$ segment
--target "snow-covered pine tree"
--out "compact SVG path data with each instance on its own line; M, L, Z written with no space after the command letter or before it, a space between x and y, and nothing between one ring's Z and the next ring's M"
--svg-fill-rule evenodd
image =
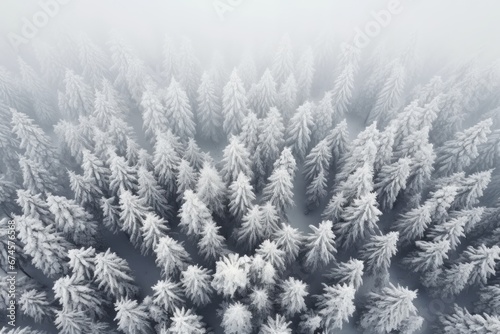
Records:
M285 147L281 152L279 158L274 162L273 166L273 170L277 169L282 168L286 169L293 179L295 179L295 172L296 174L298 168L297 167L296 161L292 153L292 151L289 147Z
M311 47L307 47L303 52L296 65L296 75L298 86L299 97L298 98L298 103L302 103L310 98L313 80L315 72L314 56L313 51Z
M330 165L332 157L331 152L331 148L329 144L327 139L323 139L317 144L313 147L305 159L304 164L303 174L307 182L311 182L316 179L320 172L328 176L328 172L330 168Z
M82 164L81 164L85 178L91 179L93 183L104 191L108 189L109 185L109 180L111 172L104 164L102 161L97 158L94 154L87 150L82 151Z
M390 283L387 287L382 288L380 292L373 292L369 293L365 311L361 316L360 324L362 329L379 334L387 334L394 330L398 330L409 317L417 315L417 308L413 305L413 301L417 296L417 292L400 286L395 286Z
M361 286L363 282L362 278L364 270L364 265L362 261L355 259L351 259L346 262L339 262L335 263L335 265L327 275L330 278L338 284L342 284L346 285L351 286L356 290Z
M19 304L23 315L31 318L37 323L44 321L51 318L53 314L54 308L50 304L48 299L47 292L43 291L38 291L34 289L26 291L22 293L19 299Z
M87 212L79 205L75 201L59 196L49 195L47 198L47 204L50 212L53 214L55 227L60 231L71 241L77 245L89 246L95 243L95 236L97 232L97 223L93 220L93 216Z
M251 164L250 153L244 145L237 136L231 136L228 144L223 151L223 155L222 162L223 166L221 172L223 180L229 185L235 181L238 177L240 173L242 173L251 179L253 177L253 173L251 168Z
M291 119L287 129L286 140L286 144L290 147L295 156L297 156L298 160L303 160L310 143L312 130L314 124L313 119L313 106L311 102L306 102L301 105Z
M79 249L72 249L68 251L69 265L74 277L81 279L92 279L95 269L95 249L92 247L85 248L83 247Z
M279 219L280 221L279 213L275 206L271 202L266 202L263 204L261 204L262 217L263 231L263 235L268 239L273 233L279 229Z
M68 334L89 333L92 325L92 321L89 317L85 315L83 311L73 310L68 310L65 309L61 310L55 310L55 316L54 323L60 334Z
M116 256L118 255L109 249L105 252L97 253L95 257L95 271L94 278L99 288L109 295L117 299L124 297L129 298L133 297L138 292L138 288L134 283L134 279L131 274L131 270L126 260Z
M216 168L212 166L210 162L205 162L199 173L199 177L196 186L196 192L199 199L213 212L221 216L223 215L225 206L226 196L227 189L219 173Z
M115 197L106 198L102 197L100 200L100 206L102 213L102 218L104 226L110 230L111 232L116 233L121 230L120 213L120 209L118 205L114 204L116 201Z
M247 115L243 118L242 122L241 131L239 135L240 140L249 152L254 152L259 142L259 137L261 125L260 126L260 121L255 113L250 110Z
M197 92L198 92L198 97L197 101L198 103L197 115L198 121L201 126L201 132L204 137L210 140L217 142L220 138L220 132L222 128L223 121L222 116L222 110L220 98L217 93L214 81L207 72L204 72L201 78L201 82Z
M276 83L269 69L266 69L258 84L254 87L255 101L254 101L256 105L254 107L256 111L258 116L261 118L265 117L267 113L271 107L276 107L277 103L278 97L276 89Z
M423 237L425 231L431 222L432 221L431 214L431 208L430 204L424 204L412 209L409 211L401 215L399 219L395 223L395 228L400 234L399 241L403 243L409 243L417 239Z
M344 119L336 125L334 129L327 135L326 139L329 145L331 152L333 160L339 166L339 162L344 158L344 154L349 150L349 135L348 130L347 121Z
M219 232L221 227L216 225L212 220L207 222L203 225L201 233L201 237L197 245L198 247L198 251L203 258L208 262L213 262L223 255L227 253L227 248L226 244L225 239Z
M193 113L189 102L188 95L178 82L173 77L171 82L167 90L166 90L164 98L166 111L166 118L168 119L170 128L175 136L180 137L182 141L186 141L194 136L196 132Z
M270 263L274 269L278 272L283 272L286 267L285 264L285 252L278 247L277 243L273 240L265 239L259 246L256 250L256 256L260 256L264 261L264 263Z
M477 247L469 246L463 254L462 258L462 262L466 263L470 263L474 265L469 280L469 284L487 284L488 279L495 274L495 266L499 263L500 259L500 247L496 245L489 247L484 245L480 245Z
M294 57L291 42L290 36L286 33L281 39L275 54L274 55L272 65L272 73L275 78L277 83L280 84L284 83L287 78L294 72Z
M82 175L77 174L72 171L68 171L69 181L70 187L74 195L75 201L84 208L95 207L96 200L103 196L102 190L89 179Z
M455 296L459 294L469 283L471 274L474 268L474 263L459 263L457 264L452 264L450 267L443 270L439 278L441 279L438 285L439 291L442 296L446 296L448 295Z
M442 175L449 175L455 172L464 170L467 167L477 158L479 154L478 149L479 145L484 144L487 140L487 135L491 132L490 128L492 124L491 118L480 122L474 126L455 134L455 138L446 142L439 150L437 160L436 159L437 171Z
M465 226L468 222L468 217L465 215L449 219L434 226L430 229L427 236L431 239L436 241L443 240L449 240L450 244L450 249L455 250L461 242L460 239L466 236L464 230Z
M167 199L167 195L165 191L158 183L153 173L148 170L144 167L140 167L137 169L138 181L138 189L137 193L141 199L143 199L146 205L152 208L159 216L163 217L167 217L171 216L172 207L168 204Z
M304 282L298 279L290 277L280 284L280 292L278 296L278 301L282 311L289 317L293 317L295 314L300 313L306 309L305 299L308 295L308 285Z
M194 169L188 161L182 158L177 168L178 172L176 178L177 202L182 202L184 194L186 191L195 189L195 187L197 180L197 174Z
M107 76L108 72L107 67L107 56L101 48L97 45L85 34L81 34L77 40L79 61L83 71L82 70L83 77L87 79L93 86L97 86L101 82L102 78Z
M142 222L146 215L150 211L141 198L133 194L129 191L122 191L119 198L121 230L128 234L130 240L135 247L140 247L142 240L142 232L141 234Z
M70 109L66 110L67 114L66 116L70 119L77 119L81 115L88 115L91 113L93 104L93 98L92 89L87 85L82 77L78 75L73 71L67 68L65 75L64 81L65 89L65 97L68 108Z
M294 75L291 73L284 83L280 86L277 99L278 108L282 111L283 117L286 120L290 119L292 113L296 110L297 106L297 97L298 93L297 82Z
M442 266L444 262L448 257L448 253L450 249L450 241L446 239L438 241L416 241L415 244L418 249L402 260L404 264L411 268L412 271L419 272L424 272L433 271Z
M301 332L302 333L309 334L313 334L317 332L321 327L322 317L315 312L315 311L310 310L300 316L301 321L298 328Z
M19 164L21 169L23 180L23 187L28 190L33 194L42 193L44 194L54 192L58 192L60 188L57 182L58 178L53 174L53 170L48 170L41 164L24 156L19 156Z
M241 129L243 119L247 112L247 101L245 89L236 69L234 69L230 76L229 82L223 87L222 112L224 118L223 125L224 132L228 135L231 134L238 134Z
M375 189L377 192L382 208L388 209L392 209L395 202L400 191L406 189L406 182L409 176L410 172L411 159L407 158L401 158L393 163L382 167L377 175L375 182Z
M292 321L286 321L285 317L277 313L274 317L269 316L266 321L266 323L262 325L260 329L259 334L292 334L292 330L290 327Z
M374 235L378 229L377 223L381 212L377 207L376 197L375 193L369 193L357 199L355 199L353 203L345 208L341 216L341 221L337 223L334 227L338 236L338 240L344 245L351 245L371 235Z
M193 105L196 98L196 90L199 84L200 68L200 62L196 56L195 51L189 38L183 37L181 41L179 49L178 62L178 67L179 81L185 90L190 101Z
M160 238L154 250L156 257L156 262L161 270L164 277L177 277L179 273L185 269L191 261L191 258L183 246L183 244L175 240L168 236L164 236Z
M180 162L180 158L175 148L175 144L173 141L178 138L168 133L166 134L157 134L156 141L154 148L154 156L153 161L154 167L154 171L159 183L166 189L167 195L172 196L175 192L175 183L176 169Z
M362 249L360 252L360 259L364 261L366 271L373 275L376 275L378 279L385 280L388 276L392 258L397 252L397 245L399 234L398 232L390 232L386 234L378 236L372 236L366 244L364 244Z
M176 47L176 43L169 35L165 35L162 46L162 59L163 75L167 84L169 84L171 79L177 74L178 68L178 60L179 62L178 56L175 51Z
M226 297L233 297L236 292L240 293L244 291L249 283L249 272L250 258L246 256L241 257L235 253L231 253L226 256L222 256L216 263L216 269L211 284L214 289L220 294Z
M353 91L354 87L354 78L356 70L356 65L352 62L347 62L337 78L336 78L332 92L334 117L338 119L342 119L347 113L352 100Z
M166 236L169 229L166 220L160 217L153 213L148 212L142 222L141 230L143 242L141 244L141 254L147 254L153 251L156 247L159 241L162 237Z
M180 219L179 225L184 233L190 237L197 238L201 236L201 232L205 223L213 220L210 211L207 207L192 190L189 189L184 192L183 203L179 211L178 215Z
M182 158L188 161L195 170L199 171L203 163L206 159L205 155L209 153L201 152L201 151L194 138L190 138L187 142L184 149L182 147Z
M109 177L110 181L109 187L113 194L120 195L122 191L135 191L137 187L137 174L136 170L128 165L127 161L123 157L118 155L110 149L108 151L109 156L108 163L111 173Z
M479 299L476 303L476 311L486 312L490 314L499 314L500 300L500 286L497 284L493 285L493 284L481 288L479 291Z
M185 295L198 307L207 305L210 302L213 290L211 284L211 271L198 265L191 265L181 272L180 282L181 281Z
M403 65L399 62L395 62L392 66L390 74L383 86L377 97L376 103L366 119L366 123L369 124L375 121L379 121L383 124L396 112L403 102L402 99L405 87L406 77L406 71Z
M54 282L53 289L55 298L57 299L62 306L63 310L74 311L81 311L88 317L93 320L103 317L105 314L104 305L105 307L105 302L98 292L87 283L86 283L76 276L63 276Z
M170 120L167 116L166 109L162 103L161 96L160 98L159 93L155 87L149 86L142 95L141 101L140 103L142 111L143 128L147 137L152 140L157 133L161 133L166 131L169 127Z
M252 331L252 314L246 305L245 305L240 302L234 302L226 307L223 312L221 325L225 333L230 334L250 334Z
M326 198L327 194L327 184L328 180L323 169L318 174L307 187L306 192L307 199L306 200L306 206L307 210L311 210L317 207L321 204L322 200Z
M259 137L259 150L266 174L265 177L271 173L271 168L273 164L278 158L283 148L284 140L284 130L283 120L277 108L272 107L267 114L267 117L262 120Z
M180 283L178 282L174 282L168 278L164 280L159 280L156 284L152 286L153 294L153 303L168 312L172 312L176 308L180 307L180 306L185 304L185 302Z
M242 172L240 172L237 178L229 187L229 212L237 219L241 219L246 213L252 205L252 203L256 198L250 183L250 179Z
M348 321L349 317L351 317L355 310L354 297L356 291L354 287L347 284L338 284L330 286L323 284L323 288L324 292L316 297L317 298L316 307L318 309L318 313L321 317L321 324L326 334L327 333L342 329L344 322Z
M332 230L333 226L332 221L322 221L317 227L313 225L309 225L312 232L307 235L305 239L304 246L305 255L304 256L304 263L309 269L315 270L322 266L326 266L332 261L334 261L334 257L337 252L335 242L335 236Z
M174 310L170 320L171 321L170 326L166 332L166 334L206 334L205 324L202 321L202 317L196 314L190 309L185 310L183 306L181 309L177 308Z
M325 138L329 133L332 129L334 122L334 117L335 117L332 100L332 91L326 91L323 97L314 108L313 115L314 123L312 136L313 138L313 142L317 143Z
M500 318L498 315L478 314L472 314L466 309L454 304L454 309L453 313L444 315L444 314L439 317L440 327L443 334L466 334L471 333L484 334L495 333L499 331L500 327Z
M293 181L290 174L285 168L279 168L274 170L269 178L268 183L265 187L263 191L263 200L268 201L276 207L279 211L283 213L287 209L294 205L293 196Z
M363 197L372 192L374 188L373 179L373 169L372 164L367 162L355 169L347 178L345 182L341 182L337 188L342 192L347 201L350 202L355 199Z
M149 321L148 310L144 305L139 304L136 300L125 298L120 298L115 304L116 316L114 320L118 322L118 329L122 331L126 334L140 334L138 333L150 334L154 333L153 327Z

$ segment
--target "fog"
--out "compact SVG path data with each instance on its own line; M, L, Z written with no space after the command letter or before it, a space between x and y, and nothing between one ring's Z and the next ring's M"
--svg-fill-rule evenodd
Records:
M258 51L274 46L284 33L289 33L293 38L295 48L314 43L318 35L325 32L332 35L336 42L351 42L358 28L362 30L374 19L373 13L387 10L391 3L398 3L400 14L392 15L376 36L370 39L368 46L386 45L385 49L389 51L405 45L413 36L417 36L418 50L423 57L466 59L479 54L488 60L498 57L500 47L497 42L500 31L500 24L497 14L500 10L500 3L494 0L478 1L457 0L431 1L384 0L380 1L276 0L237 0L144 1L116 0L103 1L61 0L57 10L37 32L35 36L23 41L16 50L8 36L23 36L22 30L26 20L33 21L33 17L49 0L31 1L1 0L0 5L1 60L5 64L13 60L19 53L23 55L30 52L34 42L46 41L50 44L59 33L86 32L94 39L107 39L112 28L122 33L133 43L141 56L147 58L160 54L162 37L166 33L172 36L186 36L192 39L198 50L206 50L209 56L214 48L228 55L241 53L242 49L253 48Z

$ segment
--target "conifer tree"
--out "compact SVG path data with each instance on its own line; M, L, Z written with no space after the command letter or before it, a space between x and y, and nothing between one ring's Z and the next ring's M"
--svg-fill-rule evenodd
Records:
M180 283L174 282L167 278L168 279L158 281L155 285L152 286L153 294L153 303L158 306L162 307L165 311L172 312L176 308L180 307L183 304L185 304L184 298L182 292Z
M266 186L263 191L263 200L268 201L272 204L282 212L294 205L293 196L293 185L291 177L287 170L283 168L275 169L269 178L269 182Z
M332 129L334 122L334 118L335 118L332 100L332 91L326 91L323 97L313 109L313 116L314 120L313 133L314 142L318 142L324 139L329 133Z
M356 70L356 65L352 62L348 62L342 70L337 78L336 78L332 92L333 104L333 108L334 114L336 118L343 118L347 113L352 100L353 91L354 87L354 78Z
M290 334L293 332L290 328L291 321L286 321L285 317L279 314L275 314L277 315L274 317L269 316L266 321L266 323L262 325L260 329L259 334L272 334L276 333L283 334Z
M468 217L464 215L449 219L439 224L432 227L428 233L428 237L432 239L437 241L442 240L449 240L451 250L455 250L460 243L460 238L465 236L464 228L467 223Z
M312 182L319 174L321 172L327 176L330 168L330 164L332 157L331 152L331 148L327 140L324 139L314 146L306 157L304 163L304 167L303 174L305 178L308 182Z
M239 134L240 140L249 152L254 152L259 142L259 137L261 125L259 120L254 112L249 111L247 115L243 119L241 129L241 133Z
M498 312L500 304L500 287L497 283L496 285L489 285L484 287L480 289L479 294L479 299L476 303L476 309L480 311L498 315Z
M400 191L406 189L406 181L409 177L411 160L408 158L401 158L392 164L383 166L377 176L375 183L375 188L383 208L392 209L393 206Z
M247 306L239 302L235 302L227 306L223 313L221 326L222 325L225 333L230 334L250 334L252 331L252 313L249 311Z
M313 107L310 102L306 102L298 108L296 113L293 116L287 129L286 144L291 147L292 151L300 161L303 159L310 144L313 125L313 116L312 111Z
M78 245L90 245L94 243L95 235L97 231L97 223L93 220L93 216L87 212L73 200L68 199L64 197L49 195L47 198L47 203L49 210L53 215L56 228L59 230L73 242Z
M313 209L319 206L321 202L327 195L327 191L326 189L328 180L324 172L321 170L308 186L306 190L306 195L307 197L306 202L306 206L308 210Z
M348 176L346 181L339 184L338 188L343 194L343 195L349 202L360 197L365 196L373 191L374 186L373 181L373 166L369 163L364 163L363 165L357 168Z
M341 216L342 220L335 225L336 232L339 237L339 240L345 245L351 245L371 235L374 235L378 229L377 224L381 212L377 207L375 193L369 193L357 199L355 199L353 203L346 207Z
M137 196L128 191L122 191L119 198L121 229L128 234L130 240L135 247L139 247L142 241L142 235L141 230L142 226L142 222L146 215L149 211L144 202Z
M334 260L334 256L337 252L335 242L335 236L332 230L333 226L332 221L323 221L318 226L308 225L312 231L306 236L304 245L305 251L305 256L304 260L307 267L315 270L321 266L325 266Z
M141 251L143 254L147 254L155 249L160 239L166 235L169 229L166 220L152 213L147 213L142 223L141 230L143 242L141 244Z
M188 189L184 193L184 199L178 215L180 219L179 225L184 233L191 237L200 237L203 227L206 222L212 221L211 211L206 206L193 191Z
M154 171L159 183L166 189L169 196L175 193L175 181L176 169L181 159L175 149L174 143L172 141L173 139L167 135L160 134L162 135L157 135L154 151L154 156L153 161L154 167Z
M114 204L116 200L115 197L106 198L102 197L100 201L100 206L103 216L103 223L111 232L116 233L121 229L120 215L120 211L119 206Z
M32 264L50 278L67 272L68 266L66 260L68 250L72 248L71 244L67 242L61 234L55 230L53 225L44 226L41 221L35 218L23 217L15 217L19 240L24 244L23 250L25 254L32 257Z
M417 315L417 310L412 301L417 297L416 292L403 287L393 285L390 283L379 292L373 292L369 293L365 312L361 316L360 324L363 329L376 333L384 334L389 333L394 330L398 330L406 320L412 316Z
M247 101L245 89L236 69L234 69L231 74L229 81L223 88L222 113L224 118L223 125L224 132L228 135L231 134L236 134L240 132L242 124L241 123L244 117L247 113Z
M109 249L104 252L96 254L95 259L95 273L94 277L99 289L101 289L109 295L117 299L124 297L129 298L135 295L138 290L134 283L134 278L132 277L130 268L126 260L119 257Z
M398 230L400 236L399 240L402 242L408 243L421 238L424 234L424 232L432 221L431 214L431 206L428 204L424 204L412 209L409 211L401 215L399 219L396 221L395 226L396 230Z
M138 179L138 192L139 197L143 199L146 204L150 207L162 217L166 217L170 216L171 206L168 204L166 192L161 187L158 183L152 172L148 171L145 167L141 167L137 169Z
M97 158L94 154L87 150L82 151L82 168L84 173L84 177L93 180L94 184L103 190L108 189L109 185L109 180L111 172L104 164L102 161Z
M199 79L200 63L195 54L195 52L191 42L188 38L184 37L181 41L179 49L178 66L178 71L180 78L180 83L184 88L190 101L195 101L196 95L196 90L199 84Z
M204 72L201 78L201 82L197 92L198 92L198 110L197 115L199 124L201 124L201 133L206 138L217 142L220 138L220 131L223 123L220 97L217 96L215 84L213 80L207 72Z
M69 260L69 266L73 274L73 276L82 279L90 279L93 277L95 269L95 249L92 247L85 248L83 247L79 249L73 249L69 250L68 254Z
M256 73L257 71L255 62L252 56L252 53L247 50L244 53L238 66L238 73L240 73L242 81L247 89L256 81L257 74Z
M259 117L265 117L266 114L271 107L276 107L278 97L276 89L276 84L270 70L266 69L263 75L258 84L254 87L255 89L254 93L255 95L255 108Z
M440 148L436 162L438 172L443 175L449 175L455 172L464 170L467 167L476 159L479 154L478 149L479 146L487 141L487 135L491 132L490 128L492 124L491 118L478 123L476 125L456 134L454 139L448 141Z
M253 175L251 167L250 153L237 136L232 136L230 139L228 144L223 151L223 157L222 161L223 165L221 172L223 180L228 184L230 184L235 181L238 177L240 173L242 173L251 179Z
M166 35L163 40L162 55L163 56L162 60L163 74L166 80L167 85L173 77L179 73L177 73L178 67L178 60L179 62L178 56L175 52L175 47L176 47L175 43L170 36Z
M128 191L132 191L136 190L137 186L137 174L136 170L128 165L126 159L116 154L115 152L109 151L110 157L108 160L108 163L110 167L110 182L109 186L111 191L115 194L121 195L122 190Z
M154 87L147 87L147 88L142 95L140 106L141 104L142 111L143 127L145 131L146 136L150 138L154 138L155 134L158 133L164 132L168 129L169 123L169 119L166 112L165 108L163 105L159 94Z
M301 103L308 99L310 97L315 70L314 57L313 53L312 48L308 47L302 54L300 58L297 63L296 70L296 74L298 86L299 98L298 102Z
M260 156L263 162L267 177L271 171L271 167L274 162L279 157L284 141L284 131L283 120L278 110L273 107L269 111L266 118L262 120L259 138L259 148Z
M23 314L33 319L37 323L41 322L52 317L53 307L49 303L47 293L44 291L38 291L33 289L23 292L19 300L19 305L21 306L21 310Z
M287 316L291 317L297 313L303 312L306 308L305 298L307 297L308 293L308 287L306 283L296 278L290 277L282 282L280 286L280 292L278 298L279 303L282 310Z
M343 157L344 159L344 154L348 151L349 147L349 136L346 119L337 124L333 130L327 135L326 139L330 147L332 153L332 157L337 164Z
M203 163L206 159L205 155L209 153L207 153L201 152L201 151L194 138L190 138L185 146L186 146L183 150L182 158L188 161L191 165L196 171L199 171L202 166Z
M288 34L285 34L280 41L276 52L273 59L272 67L272 71L273 75L276 79L277 83L280 84L284 82L294 70L294 58L290 38Z
M327 277L329 277L339 284L351 286L356 290L361 286L363 282L362 278L364 270L364 262L356 259L351 259L346 262L337 262L335 266L331 270Z
M69 110L67 110L68 114L68 118L76 119L81 115L88 115L91 113L93 102L93 95L91 89L84 81L82 77L76 74L71 70L67 69L65 75L64 81L65 89L66 100L68 104Z
M199 252L207 262L213 262L219 258L219 256L224 255L227 251L224 237L219 234L220 226L218 226L211 220L205 223L202 228L201 237L197 245Z
M211 280L211 271L205 268L201 267L197 265L189 265L185 270L181 272L181 276L180 280L182 284L185 295L197 306L202 306L207 305L210 301L213 290L210 284Z
M457 305L454 305L454 311L452 314L442 315L439 318L441 330L443 334L464 334L469 333L486 334L498 332L500 328L500 317L496 315L480 314L470 314L468 310Z
M220 294L226 297L233 297L236 292L242 292L246 289L249 282L249 268L250 258L246 256L241 257L235 253L231 253L226 256L221 257L216 263L216 270L213 276L212 283L212 287Z
M317 296L316 308L318 309L318 313L322 318L321 322L325 332L334 332L338 329L342 329L343 323L348 321L349 317L354 313L355 309L354 302L355 289L352 285L340 284L329 286L323 284L324 293Z
M496 245L489 247L481 245L477 247L469 246L463 255L463 262L474 264L469 280L469 284L486 284L489 277L495 274L495 268L500 260L500 247Z
M280 87L278 92L277 99L278 108L282 111L283 117L285 119L290 119L292 113L296 110L297 104L297 97L298 93L297 82L294 75L290 74Z
M450 243L447 239L439 241L416 241L415 243L419 250L412 253L402 261L407 265L415 272L420 272L431 271L439 268L448 257L448 253L450 249Z
M177 199L178 202L182 202L183 198L185 192L189 190L194 190L197 180L197 174L194 169L188 161L182 158L177 168L178 172L176 177Z
M398 232L390 232L380 236L372 236L369 240L363 247L360 253L360 259L364 261L365 268L370 274L382 276L387 275L391 262L392 257L397 253L397 243L399 235Z
M45 193L58 192L60 188L57 182L57 178L52 172L47 169L41 164L23 156L19 156L19 164L21 169L23 180L23 187L28 190L33 194L40 193Z
M209 163L205 162L199 174L199 177L196 186L196 192L199 199L213 212L219 215L223 215L226 192L226 187L218 171Z
M459 264L454 264L449 268L443 270L442 275L442 282L439 283L441 291L440 291L443 296L449 295L454 296L458 295L469 283L470 277L474 268L474 264L470 263L457 263Z
M240 172L237 178L229 187L229 211L235 218L239 219L244 216L251 206L253 201L255 201L255 195L253 191L252 187L250 183L250 179L241 172Z
M184 141L195 136L195 129L194 116L190 107L188 96L179 83L173 77L164 97L165 98L166 117L169 121L170 129L172 130L173 134L179 137Z
M285 252L279 248L276 242L266 239L259 246L256 250L256 255L259 255L265 262L269 262L278 272L282 272L285 268Z
M85 315L83 311L69 310L64 309L62 310L55 310L55 316L54 323L60 334L73 334L86 333L90 332L90 328L92 324L91 319Z
M265 202L265 203L261 205L262 217L263 230L263 234L265 237L269 237L275 232L279 229L279 223L278 225L280 219L278 211L276 208L276 206L269 202Z
M205 324L202 321L202 317L196 314L190 310L185 310L183 306L181 309L177 308L173 311L173 314L170 319L171 323L166 333L169 334L203 334L207 333L204 327Z
M286 169L293 179L295 179L295 174L297 171L297 166L295 158L293 156L292 151L289 147L285 147L281 152L281 153L278 159L274 162L273 166L273 170L277 169L282 168Z
M154 250L156 257L156 261L157 265L161 268L163 277L168 277L177 276L179 272L185 269L191 261L191 257L190 256L185 249L182 244L168 236L164 236L160 238Z
M91 207L95 205L95 201L103 196L102 190L89 179L84 177L83 175L77 175L72 171L68 171L70 187L74 195L76 202L83 207Z
M122 331L127 334L137 334L141 333L148 334L155 333L149 321L148 313L146 307L140 304L135 300L125 298L117 301L115 305L116 316L114 320L118 322L118 329Z

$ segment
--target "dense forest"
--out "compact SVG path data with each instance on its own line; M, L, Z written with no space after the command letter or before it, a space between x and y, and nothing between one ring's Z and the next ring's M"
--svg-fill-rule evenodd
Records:
M207 58L189 38L168 34L162 42L161 63L143 60L123 35L112 31L104 44L86 35L60 35L60 44L36 44L34 57L18 57L16 67L0 65L0 262L1 272L0 307L5 311L10 306L8 268L15 259L17 324L14 329L3 317L1 334L55 333L70 334L132 333L188 334L388 333L499 334L500 328L500 64L479 62L475 58L446 65L429 74L417 52L417 40L411 40L393 57L382 47L364 50L319 34L309 47L294 42L293 36L284 35L271 53L262 56L245 49L235 61L220 51Z

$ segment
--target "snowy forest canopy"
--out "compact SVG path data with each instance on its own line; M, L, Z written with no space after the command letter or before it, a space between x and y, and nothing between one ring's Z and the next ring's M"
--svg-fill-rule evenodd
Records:
M235 57L220 50L209 54L188 37L168 32L157 42L161 47L160 63L144 59L123 33L115 30L105 33L105 42L88 34L60 33L53 43L33 43L33 55L19 56L14 65L0 65L0 309L7 311L10 301L7 269L14 256L17 270L16 284L17 326L13 328L5 317L0 320L1 334L56 333L68 334L137 333L185 334L388 333L500 334L500 163L500 61L450 60L446 66L428 66L420 52L418 35L409 36L403 46L387 51L392 45L383 43L364 49L319 30L307 46L295 41L293 34L282 34L268 54L245 48ZM11 227L15 227L15 247L11 247Z

